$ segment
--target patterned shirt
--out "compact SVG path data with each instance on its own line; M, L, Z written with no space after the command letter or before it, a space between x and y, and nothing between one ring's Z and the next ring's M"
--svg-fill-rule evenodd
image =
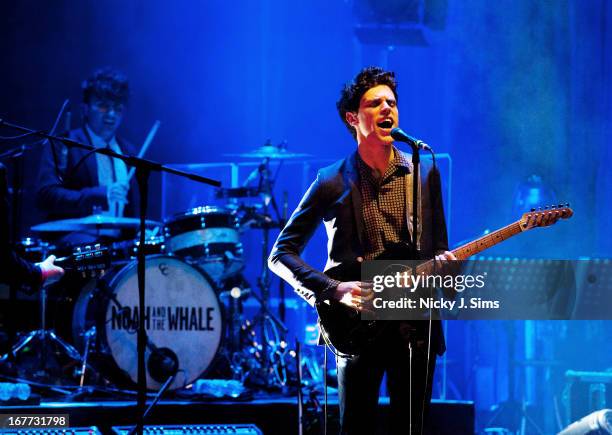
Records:
M365 247L365 260L371 260L384 252L387 245L409 240L409 235L406 218L407 203L406 184L406 177L410 175L411 162L393 146L394 157L383 175L370 167L357 155L362 205L367 243Z

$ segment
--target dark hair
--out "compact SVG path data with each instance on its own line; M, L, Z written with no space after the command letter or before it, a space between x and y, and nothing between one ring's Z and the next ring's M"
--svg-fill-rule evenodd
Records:
M109 67L96 70L91 77L82 82L83 100L85 103L89 103L93 97L103 100L109 100L114 102L126 104L129 96L129 85L127 77L122 73Z
M340 118L346 126L354 138L356 138L356 130L346 121L346 112L357 112L359 108L361 97L371 88L380 85L385 85L390 87L397 101L397 93L396 91L397 85L394 72L386 71L379 67L370 66L363 69L355 76L352 82L345 84L341 92L340 98L336 104Z

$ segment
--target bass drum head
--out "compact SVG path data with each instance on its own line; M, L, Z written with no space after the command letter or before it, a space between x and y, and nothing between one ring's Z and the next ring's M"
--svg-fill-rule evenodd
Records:
M178 374L169 389L180 388L192 382L203 374L210 366L220 347L223 333L222 311L212 281L199 270L177 258L166 256L155 256L146 258L145 327L150 343L162 352L153 354L150 345L146 348L145 356L147 389L157 390L162 386L167 376L159 376L172 361L178 362ZM86 289L80 296L74 311L74 338L79 348L84 349L84 333L95 324L97 331L97 344L98 352L110 357L121 373L118 378L137 384L137 352L138 294L137 263L132 262L118 271L110 280L101 281L95 289ZM101 370L108 370L108 364L101 364Z

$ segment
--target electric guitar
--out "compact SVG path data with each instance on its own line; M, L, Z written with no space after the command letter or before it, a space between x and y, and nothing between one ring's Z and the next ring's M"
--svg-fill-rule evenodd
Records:
M316 302L315 306L319 319L319 325L325 341L343 354L356 355L379 335L386 326L385 321L367 320L362 321L360 313L355 309L347 306L334 299L330 299ZM518 221L497 230L453 250L452 252L458 260L464 260L516 235L533 228L551 226L560 219L569 219L573 214L572 209L567 205L552 206L524 213ZM361 262L353 261L329 269L324 273L333 279L344 282L360 280L361 272ZM406 250L396 248L385 252L376 260L405 260L410 259ZM434 269L434 259L419 264L416 268L415 275L430 275Z

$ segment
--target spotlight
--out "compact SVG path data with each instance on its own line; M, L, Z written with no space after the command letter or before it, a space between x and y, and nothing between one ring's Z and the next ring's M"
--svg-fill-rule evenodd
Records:
M603 409L592 413L573 423L557 434L559 435L599 435L612 434L612 409Z

